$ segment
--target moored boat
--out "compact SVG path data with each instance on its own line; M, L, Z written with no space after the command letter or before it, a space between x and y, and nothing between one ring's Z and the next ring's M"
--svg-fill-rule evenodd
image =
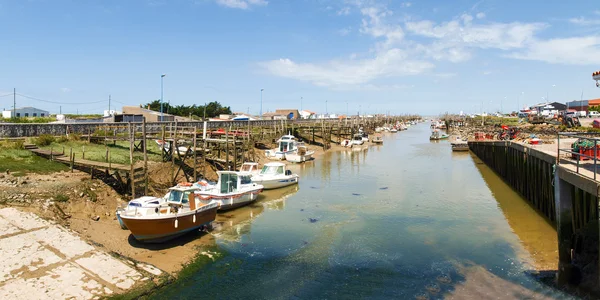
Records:
M272 162L264 165L263 168L258 175L252 177L252 182L262 185L266 189L273 189L282 187L294 184L297 184L299 180L299 176L286 169L286 165L282 163L276 162Z
M256 200L263 189L262 185L253 182L252 178L258 176L249 174L251 173L231 171L218 171L217 174L219 178L217 184L213 185L207 185L202 189L195 192L195 193L200 199L206 203L212 201L216 201L219 205L218 209L220 211L233 209L250 203Z
M467 141L464 141L457 137L454 141L451 142L452 151L469 151L469 147Z
M240 168L240 173L247 173L253 175L255 175L259 173L259 164L255 162L244 162Z
M382 135L375 135L373 139L371 141L372 143L379 144L383 144L383 140L381 136Z
M270 150L266 150L265 155L269 158L273 158L281 160L285 159L286 154L295 152L297 149L297 139L292 135L288 134L283 136L277 141L278 145L277 149Z
M139 198L137 202L130 203L127 208L119 211L118 216L119 220L132 234L138 241L159 243L169 240L189 232L209 226L212 221L214 221L219 204L213 201L206 203L197 197L194 192L201 188L190 183L171 188L166 199L160 198L150 199L151 197Z
M449 135L438 130L434 130L431 135L430 138L430 140L437 140L446 139L450 136Z
M312 159L312 155L314 154L314 151L308 149L308 147L303 143L298 143L297 146L297 151L294 153L287 153L285 157L287 161L298 163L308 161Z

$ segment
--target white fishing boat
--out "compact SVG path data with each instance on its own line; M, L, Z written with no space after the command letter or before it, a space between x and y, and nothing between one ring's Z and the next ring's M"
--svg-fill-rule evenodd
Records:
M454 141L451 142L452 151L469 151L469 149L468 142L460 139L460 138L457 137Z
M271 162L264 165L263 168L258 175L252 177L252 182L264 186L264 189L273 189L282 187L294 184L297 184L299 180L299 176L286 169L286 165L282 163L276 162Z
M262 191L264 187L257 183L253 182L252 177L256 177L249 173L232 171L218 171L217 174L219 178L217 184L213 185L205 185L202 189L195 192L195 193L202 201L206 202L215 201L219 203L219 210L227 210L236 208L247 204L256 200L258 196Z
M283 136L277 141L278 145L278 149L266 150L265 154L268 158L272 158L281 160L285 159L286 154L295 152L297 150L297 146L298 140L292 135L288 134Z
M398 132L399 131L395 128L392 128L388 131L394 133Z
M253 175L254 175L258 174L260 170L259 168L259 164L255 162L244 162L240 168L239 172L242 173L247 173Z
M360 145L364 144L363 135L360 133L356 133L358 134L354 134L351 143L354 145Z
M361 132L363 142L369 142L369 135L365 132Z
M381 135L377 134L378 135L375 135L373 139L371 141L372 143L377 144L383 144L383 139Z
M292 162L299 163L311 160L314 153L314 151L308 149L308 147L303 143L298 143L297 146L298 150L294 153L290 153L286 154L285 159L288 161Z
M137 240L147 242L163 242L184 234L188 232L206 227L216 218L216 212L220 203L212 201L207 202L197 197L195 192L201 188L188 182L171 188L165 198L143 197L130 201L127 207L122 209L117 210L117 217L122 228L128 229Z

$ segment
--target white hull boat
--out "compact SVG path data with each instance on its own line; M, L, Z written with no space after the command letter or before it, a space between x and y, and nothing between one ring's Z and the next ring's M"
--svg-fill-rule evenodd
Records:
M310 150L309 150L303 143L298 145L298 150L294 153L290 154L286 154L285 158L287 159L285 160L292 162L299 163L311 160L314 153L314 151Z
M298 142L294 136L289 134L281 137L278 141L278 148L276 149L268 150L264 151L267 158L274 159L283 160L287 154L293 153L297 151L297 144Z
M261 185L266 189L274 189L283 187L298 183L300 177L296 174L292 174L291 170L286 170L286 165L282 163L273 162L265 164L263 168L259 174L252 177L252 182Z
M250 173L230 171L219 171L217 172L219 179L216 185L207 185L205 189L195 192L198 198L204 201L215 201L219 203L219 209L220 211L233 209L242 206L246 205L256 200L263 189L263 186L257 183L252 182L252 176Z

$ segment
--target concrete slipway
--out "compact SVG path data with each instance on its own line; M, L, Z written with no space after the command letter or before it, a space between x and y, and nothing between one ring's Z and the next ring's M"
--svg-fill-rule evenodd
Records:
M2 208L0 214L0 299L62 299L66 298L91 299L127 291L138 283L150 280L149 276L159 276L161 271L149 265L137 264L130 261L124 262L85 242L75 234L60 226L44 220L31 213L23 212L13 208Z

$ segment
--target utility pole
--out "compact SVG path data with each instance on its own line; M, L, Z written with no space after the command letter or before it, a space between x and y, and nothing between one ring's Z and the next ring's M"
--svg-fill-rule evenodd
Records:
M111 95L109 95L108 104L108 113L110 117L111 113L111 111L110 113L111 107Z
M59 106L59 114L62 114L62 106Z
M206 121L206 102L204 105L204 108L203 121Z
M14 88L13 91L13 116L11 117L15 118L16 116L16 88Z

